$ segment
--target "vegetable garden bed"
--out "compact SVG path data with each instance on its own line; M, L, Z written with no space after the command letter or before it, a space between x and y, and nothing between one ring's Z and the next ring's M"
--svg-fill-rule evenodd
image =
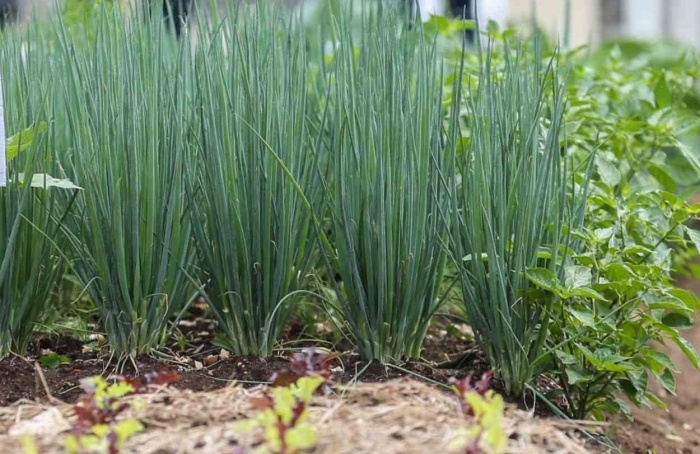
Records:
M615 43L590 50L555 44L533 27L528 33L488 25L469 43L471 22L435 16L421 25L385 1L324 1L310 19L267 1L213 13L176 33L162 22L159 1L125 13L116 1L66 2L62 16L50 24L39 19L0 34L0 60L7 139L8 182L0 193L0 421L8 432L0 447L32 454L65 450L70 453L173 452L253 453L452 451L466 453L615 451L607 435L630 451L691 452L699 446L692 408L700 364L693 329L700 303L695 287L677 279L699 279L700 205L692 197L700 191L700 65L695 52L675 45ZM655 429L656 414L633 409L670 406L672 417ZM630 410L646 423L608 425ZM55 433L30 423L34 416L66 431Z
M446 335L439 329L432 329L427 342L426 361L401 364L401 370L376 364L368 366L351 351L340 356L332 374L338 385L332 394L314 403L313 418L324 422L318 426L322 439L313 453L366 452L408 453L443 452L424 449L432 446L447 447L460 421L455 401L443 385L452 377L483 373L489 365L471 341ZM171 369L181 374L178 382L151 395L136 397L145 404L133 413L146 424L146 431L130 441L122 452L147 453L207 453L232 452L232 446L243 436L233 431L233 422L254 411L247 403L276 372L289 366L289 356L282 353L267 359L224 355L196 329L200 341L181 355L168 359L141 357L126 365L126 373L133 373L134 363L142 374ZM658 409L636 409L634 423L619 417L608 425L560 420L540 403L534 416L521 402L510 403L505 424L514 440L507 453L551 453L616 452L606 446L606 436L625 453L645 453L652 448L656 454L694 453L700 446L700 399L695 391L700 381L691 364L683 359L683 353L672 349L669 354L679 363L678 396L668 396L669 413ZM20 442L19 433L39 433L40 453L63 453L61 441L74 416L71 404L81 395L80 380L91 376L111 373L108 351L83 351L84 343L68 338L45 338L36 342L36 346L65 357L70 363L54 367L40 365L37 356L11 357L0 361L0 380L3 390L0 400L0 453L16 453ZM438 363L459 358L463 363L455 368L437 368ZM700 346L699 326L688 333L687 338L695 345ZM687 279L682 285L690 290L700 291L700 283ZM198 328L206 329L209 324L200 319ZM36 416L39 421L51 421L47 426L32 421Z

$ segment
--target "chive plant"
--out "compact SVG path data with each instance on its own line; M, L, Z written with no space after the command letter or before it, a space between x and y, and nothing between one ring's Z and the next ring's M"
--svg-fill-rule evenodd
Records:
M60 224L64 207L57 193L58 188L39 188L20 183L19 174L23 174L23 181L29 182L36 167L45 165L43 155L37 152L39 147L35 144L23 152L22 158L16 158L10 167L8 186L0 188L0 269L0 358L10 353L24 355L38 324L45 320L53 301L51 297L62 275L64 261L56 247ZM46 143L36 138L32 141Z
M65 263L61 250L60 231L61 223L70 204L65 204L63 189L34 187L29 182L33 181L35 172L54 172L56 155L50 144L45 122L51 115L46 102L53 88L49 74L44 71L47 53L46 46L34 45L45 36L30 26L26 33L15 30L5 30L0 38L0 62L4 108L5 131L9 137L0 137L7 142L7 186L0 188L0 358L10 353L24 355L36 330L52 314L53 293L61 279Z
M454 142L445 139L441 76L435 48L423 39L416 40L388 10L363 25L359 40L354 42L347 20L340 21L340 44L334 55L331 126L332 235L337 251L335 262L342 284L340 296L342 311L361 355L367 359L390 363L418 357L432 317L440 305L439 290L445 267L446 226L441 213L449 208L448 192L441 180L447 173Z
M85 189L76 200L74 210L67 220L66 233L72 246L73 269L95 304L114 354L122 357L145 353L161 345L166 334L167 323L186 303L193 256L188 209L184 185L187 132L190 127L192 93L190 53L185 44L178 45L161 27L136 17L126 21L119 11L100 9L95 21L97 33L74 40L81 28L60 32L53 70L63 99L56 101L56 120L64 126L55 138L56 145L65 151L64 162L72 179Z
M200 54L197 61L197 89L200 97L201 109L196 158L189 174L193 230L206 280L203 286L205 296L223 334L221 342L237 354L270 355L283 325L294 311L300 299L316 242L314 215L321 209L323 192L317 167L321 150L312 132L320 127L318 108L307 99L307 58L303 33L292 21L284 24L276 9L264 7L252 13L240 11L238 16L225 24L211 40L207 51Z
M541 266L561 276L563 242L561 234L569 219L566 197L567 170L560 139L564 106L564 85L560 82L554 58L546 66L539 51L527 52L519 44L511 50L506 43L505 60L496 66L491 48L480 57L481 65L478 80L474 80L466 102L469 137L463 153L455 155L456 171L462 177L452 181L453 200L452 248L461 284L467 318L490 361L504 380L507 393L517 395L534 376L537 361L542 355L548 328L548 312L552 301L535 290L526 277L528 268Z

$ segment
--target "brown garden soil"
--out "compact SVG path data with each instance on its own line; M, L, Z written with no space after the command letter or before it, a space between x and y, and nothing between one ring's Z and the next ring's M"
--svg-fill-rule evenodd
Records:
M269 358L260 358L228 354L212 344L210 321L198 319L194 328L183 334L194 340L184 352L177 354L170 349L158 355L141 357L119 364L105 352L98 350L84 351L82 343L70 338L40 339L34 349L67 356L70 363L55 368L41 367L35 356L6 358L0 362L0 407L7 406L22 400L50 400L71 403L81 394L80 379L96 375L108 375L117 371L125 375L136 375L165 370L177 371L181 378L173 387L195 391L211 391L220 389L234 382L249 387L267 383L273 374L289 365L290 352L282 352ZM350 349L337 357L332 372L333 378L337 383L360 382L380 383L407 376L412 376L429 382L445 384L452 377L462 377L469 373L480 375L488 370L488 362L469 340L454 338L438 328L432 330L427 340L423 359L394 366L386 366L376 363L369 364Z

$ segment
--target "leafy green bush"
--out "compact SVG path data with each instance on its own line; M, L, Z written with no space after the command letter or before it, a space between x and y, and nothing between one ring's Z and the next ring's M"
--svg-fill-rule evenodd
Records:
M556 146L569 168L569 206L577 207L572 216L584 205L573 200L586 195L584 226L564 226L563 232L570 238L570 248L558 247L554 236L540 245L547 248L525 254L531 261L525 266L530 283L551 296L528 291L534 314L544 308L532 328L546 345L537 344L537 352L522 359L523 378L538 373L553 374L561 388L548 394L549 398L564 397L571 415L581 418L591 415L601 418L605 412L627 411L625 405L617 396L620 390L635 404L664 404L648 390L648 380L654 377L668 392L675 392L673 374L676 370L668 356L655 347L654 341L675 341L696 367L700 365L694 348L682 338L680 330L693 324L699 302L694 295L673 285L673 275L697 252L699 235L688 226L700 209L684 200L697 183L700 167L698 152L682 141L698 133L697 93L694 86L699 67L692 53L675 54L674 60L665 64L650 64L659 55L647 46L637 46L625 56L616 46L605 47L589 56L577 49L561 57L569 77L561 136ZM467 154L473 149L483 127L498 129L502 112L517 112L518 101L504 109L505 101L491 104L489 114L475 119L474 108L467 109L463 119L463 136L468 137ZM467 253L471 245L466 243L463 267L469 270L467 277L475 282L468 292L497 281L500 270L491 268L492 254ZM514 32L506 29L502 34L491 28L489 36L501 36L504 42L493 45L487 59L495 73L509 79L508 70ZM456 69L461 65L466 80L481 72L482 57L477 53L460 55L453 45L444 51ZM518 336L516 341L497 350L503 358L490 353L490 360L509 384L507 357L531 344L532 337ZM484 316L478 312L488 305L467 306L467 315L479 337L485 320L505 318L506 309ZM508 200L502 197L475 197L469 171L464 165L459 171L462 180L463 200L471 193L473 206L481 200ZM467 99L468 107L483 100L483 78ZM504 263L502 275L521 276L514 260ZM540 260L557 250L563 252L555 269L543 269L555 263ZM436 31L449 37L453 26L444 21L434 23ZM495 232L494 239L510 238L499 231L497 222L490 222L484 233ZM493 331L485 345L502 343L509 336ZM523 248L507 248L495 254L502 258ZM544 93L542 102L553 102L559 95ZM460 230L475 223L470 219L454 226ZM447 84L460 75L455 69L448 75ZM528 299L523 298L505 308L511 310ZM463 163L475 166L476 158L463 158ZM504 151L518 141L505 142ZM545 49L544 56L552 55L553 49ZM521 59L533 58L531 51ZM463 215L470 210L452 211ZM508 334L511 323L504 325ZM511 277L504 282L517 282Z
M584 161L593 156L594 163L584 227L572 232L578 244L570 266L566 268L564 281L549 289L561 299L554 309L549 341L553 353L549 369L559 383L571 414L579 419L591 414L599 418L605 413L626 410L625 404L616 396L619 389L635 404L665 405L647 386L652 377L669 393L675 393L674 374L677 370L668 356L655 347L653 341L669 341L677 343L695 367L700 369L697 352L681 335L680 330L693 324L700 302L693 293L673 286L673 274L681 259L696 253L700 235L687 225L700 211L700 205L691 205L678 195L682 186L700 175L700 162L696 150L690 149L678 138L699 129L700 117L697 111L687 110L685 102L694 90L693 80L698 73L698 63L667 69L649 67L645 58L625 61L614 47L605 57L597 56L597 62L573 59L567 119L567 152L575 160ZM680 163L686 169L680 175L672 169ZM668 156L674 157L675 164L668 164ZM695 176L686 180L688 171Z

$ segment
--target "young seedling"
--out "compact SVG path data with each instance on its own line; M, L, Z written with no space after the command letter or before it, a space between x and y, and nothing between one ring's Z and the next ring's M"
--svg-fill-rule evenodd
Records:
M492 369L483 374L479 380L474 381L473 373L468 374L464 379L458 379L454 377L449 380L449 381L455 394L459 400L460 407L464 414L470 416L474 416L474 411L469 405L466 396L470 393L475 393L481 396L484 396L490 388L490 382L494 373Z
M474 382L472 373L460 380L453 378L449 381L459 399L462 412L471 419L472 425L468 428L463 428L457 432L453 445L454 449L458 449L467 454L480 454L485 452L495 454L502 453L507 446L507 437L502 426L502 421L504 410L504 402L502 397L489 389L493 371L488 371L478 380Z
M329 353L310 347L298 353L293 354L288 368L274 373L271 379L272 387L282 387L296 383L301 377L316 376L323 379L323 383L319 389L326 392L327 384L333 380L331 369L333 362L339 355L335 353Z
M262 410L256 417L237 423L235 428L242 432L260 431L262 435L262 445L256 450L256 454L294 454L314 446L317 440L316 429L307 421L308 417L307 407L313 395L324 382L323 378L319 376L306 376L300 378L294 383L286 387L275 387L265 391L262 397L257 398L252 401L252 407Z
M121 382L126 383L133 387L135 393L143 393L148 391L152 387L158 387L175 383L180 380L180 376L177 372L171 371L161 371L157 372L152 372L136 378L120 375L111 376Z
M135 418L123 419L118 419L131 405L122 399L128 395L146 392L151 385L164 385L172 383L179 379L179 374L171 372L148 373L140 379L136 379L119 376L115 376L116 382L110 383L100 376L91 377L81 381L81 386L85 392L73 408L77 419L74 427L66 438L65 443L66 451L72 454L95 453L117 454L122 446L130 437L144 429L142 423Z

